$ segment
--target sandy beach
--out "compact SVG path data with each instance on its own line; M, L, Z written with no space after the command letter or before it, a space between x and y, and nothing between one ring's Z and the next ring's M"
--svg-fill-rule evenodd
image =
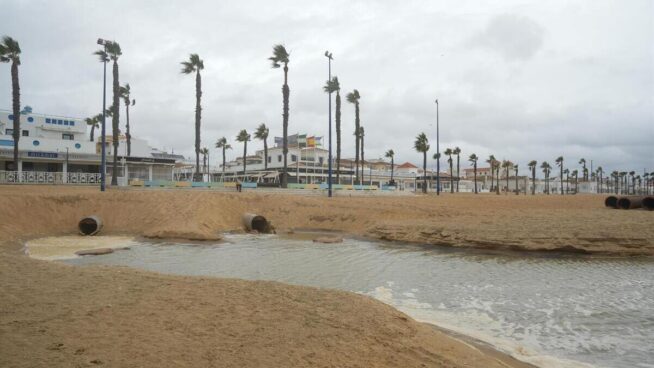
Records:
M365 296L340 291L286 285L282 283L211 278L171 276L118 267L78 267L27 258L21 249L26 240L48 236L75 235L78 218L92 214L99 215L105 223L103 234L162 238L219 239L225 231L241 231L240 214L251 211L268 217L280 234L302 229L332 230L363 237L426 244L508 250L551 250L596 253L600 255L654 255L654 219L651 212L610 210L603 208L603 197L591 195L567 196L530 196L460 195L401 197L302 197L277 194L235 193L183 190L113 190L101 194L94 188L32 187L0 187L0 311L0 367L92 366L309 367L519 367L529 366L489 349L482 349L420 323L389 306Z

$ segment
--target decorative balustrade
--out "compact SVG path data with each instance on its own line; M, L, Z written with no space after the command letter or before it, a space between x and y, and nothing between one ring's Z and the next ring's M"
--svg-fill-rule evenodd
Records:
M101 177L100 173L92 173L70 172L69 173L57 172L29 171L18 172L14 171L0 171L0 184L63 184L88 184L92 185L100 183Z

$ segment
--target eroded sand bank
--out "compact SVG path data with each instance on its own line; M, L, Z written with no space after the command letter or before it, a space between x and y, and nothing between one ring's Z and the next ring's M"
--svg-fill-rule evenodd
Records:
M240 228L240 213L247 211L266 215L278 229L315 228L338 230L358 235L438 244L555 249L572 246L591 251L652 255L653 216L648 212L606 210L598 197L541 198L480 196L393 198L322 198L240 193L232 194L192 191L112 191L102 194L91 188L0 187L0 311L0 366L147 366L296 367L499 367L524 365L511 359L479 350L419 323L387 305L364 296L344 292L286 285L278 283L191 277L176 277L116 267L75 267L30 259L19 252L25 240L38 237L76 233L76 222L82 215L97 214L105 220L103 234L141 236L189 236L195 239L213 239L222 232Z

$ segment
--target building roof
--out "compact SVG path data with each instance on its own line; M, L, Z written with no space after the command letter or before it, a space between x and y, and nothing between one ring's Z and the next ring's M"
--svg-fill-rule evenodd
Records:
M398 166L398 168L416 168L418 167L409 162L406 162Z

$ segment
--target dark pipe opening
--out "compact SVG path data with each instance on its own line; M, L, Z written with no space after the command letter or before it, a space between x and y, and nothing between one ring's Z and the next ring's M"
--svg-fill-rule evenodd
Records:
M620 198L617 203L618 207L626 210L631 208L631 200L628 198Z
M642 204L644 208L651 211L654 210L654 197L645 197L643 200Z
M271 229L270 230L270 226L269 222L262 216L258 215L251 220L252 229L257 231L260 233L270 233Z
M614 196L608 196L605 200L605 205L606 207L617 208L618 206L618 198Z
M95 219L91 218L85 218L79 221L79 229L82 234L87 235L91 235L95 233L98 229L98 224Z

